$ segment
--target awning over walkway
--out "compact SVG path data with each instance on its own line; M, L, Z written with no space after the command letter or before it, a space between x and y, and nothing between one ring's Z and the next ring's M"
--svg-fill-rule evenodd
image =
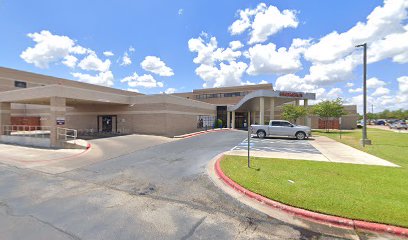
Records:
M130 104L130 96L116 94L80 88L66 86L60 85L49 85L45 86L35 87L2 92L0 94L0 102L7 102L18 103L33 104L50 105L50 99L53 97L65 98L68 106L80 103L87 103L120 104Z
M298 100L315 100L316 98L315 93L295 92L280 91L268 90L258 90L251 93L247 95L242 99L235 105L228 106L227 110L232 112L233 111L241 111L245 112L252 111L260 111L259 107L259 101L254 100L262 97L267 98L275 98L275 105L280 105L284 103L293 101Z

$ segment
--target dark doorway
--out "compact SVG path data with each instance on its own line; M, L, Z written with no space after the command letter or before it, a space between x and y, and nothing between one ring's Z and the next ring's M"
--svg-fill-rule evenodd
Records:
M235 128L240 129L247 129L248 126L247 121L247 113L245 112L236 112L235 115Z
M110 133L115 132L116 132L117 128L117 116L115 115L99 115L97 121L98 132Z
M222 120L222 127L227 127L227 106L217 106L217 119L218 119Z

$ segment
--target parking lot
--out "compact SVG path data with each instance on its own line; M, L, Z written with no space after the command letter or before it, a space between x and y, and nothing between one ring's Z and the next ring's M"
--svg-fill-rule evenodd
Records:
M320 154L320 152L309 143L314 140L299 140L280 138L274 138L270 137L262 139L255 137L250 138L250 149L253 151L277 152L296 153L301 153ZM248 142L247 137L246 139L230 150L232 151L247 150Z

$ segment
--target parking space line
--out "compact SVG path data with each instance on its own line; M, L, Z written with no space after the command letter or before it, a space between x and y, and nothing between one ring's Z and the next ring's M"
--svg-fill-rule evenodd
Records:
M280 139L276 139L264 138L266 139L251 138L250 143L250 150L253 151L279 152L294 153L320 154L320 151L313 147L308 141L304 141ZM248 137L241 142L237 145L232 148L231 151L247 150Z

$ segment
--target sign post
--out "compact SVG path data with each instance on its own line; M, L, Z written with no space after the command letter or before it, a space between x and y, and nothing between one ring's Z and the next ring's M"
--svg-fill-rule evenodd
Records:
M340 135L340 140L342 137L342 119L340 116L339 121Z
M248 156L247 163L248 161L248 168L250 168L250 146L251 130L251 124L250 120L251 118L250 114L251 115L249 111L248 114L248 119L247 123L248 122L247 126L248 130Z

